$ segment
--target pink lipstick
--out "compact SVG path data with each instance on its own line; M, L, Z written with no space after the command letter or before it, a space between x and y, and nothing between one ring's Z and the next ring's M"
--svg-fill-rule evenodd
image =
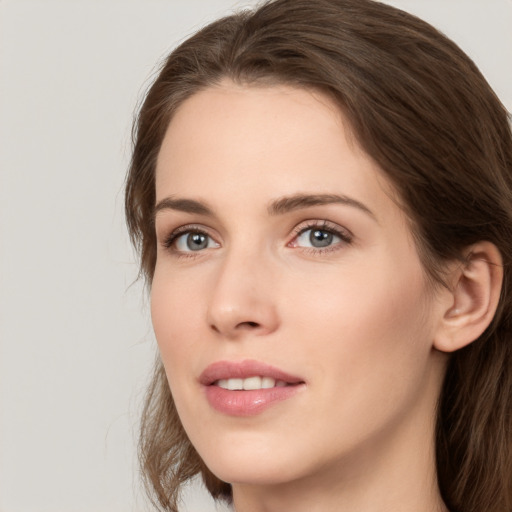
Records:
M275 403L289 399L306 386L303 379L289 374L269 365L254 360L245 360L240 362L220 361L208 366L202 373L199 380L203 387L207 400L214 409L225 414L235 416L249 416L259 414Z

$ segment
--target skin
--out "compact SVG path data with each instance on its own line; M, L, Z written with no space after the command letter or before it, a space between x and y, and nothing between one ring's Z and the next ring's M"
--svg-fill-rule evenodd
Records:
M447 309L453 305L453 295L443 288L432 290L422 268L407 220L393 199L393 191L377 165L358 147L338 109L322 94L285 86L259 87L241 86L227 81L198 93L183 103L170 124L159 155L156 174L157 204L169 197L191 199L207 205L212 213L186 212L163 206L156 214L158 253L151 295L153 325L175 404L186 432L210 470L221 479L231 483L237 512L281 511L428 512L445 510L437 487L434 458L434 429L435 407L448 357L433 347ZM251 417L234 417L218 412L208 404L198 379L204 368L218 360L238 361L254 358L302 378L306 384L300 393ZM267 206L274 201L298 194L338 194L362 204L320 204L271 215ZM342 234L323 250L312 246L306 230L312 225ZM172 245L165 243L178 228L207 233L208 247L191 252L182 229Z

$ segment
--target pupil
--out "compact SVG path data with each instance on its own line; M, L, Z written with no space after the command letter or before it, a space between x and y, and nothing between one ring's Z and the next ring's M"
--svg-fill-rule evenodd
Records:
M325 231L320 230L316 230L311 232L310 239L312 246L317 247L326 247L332 244L333 234Z
M200 233L190 233L187 238L187 246L190 250L195 251L200 250L206 248L207 244L207 238L204 234Z

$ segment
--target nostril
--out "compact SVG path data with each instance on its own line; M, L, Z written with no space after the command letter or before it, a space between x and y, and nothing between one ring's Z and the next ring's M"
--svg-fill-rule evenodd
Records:
M260 324L256 322L250 321L245 321L247 322L242 322L238 323L235 327L235 329L254 329L260 327ZM214 324L211 324L210 326L212 330L220 334L221 330L221 329Z
M259 327L259 324L257 322L249 321L245 321L247 322L243 322L239 323L237 327L240 328L254 328Z

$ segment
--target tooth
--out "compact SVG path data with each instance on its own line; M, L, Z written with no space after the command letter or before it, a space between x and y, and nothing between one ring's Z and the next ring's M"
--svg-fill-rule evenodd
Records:
M252 377L244 379L243 384L243 389L246 390L252 390L261 389L262 385L262 381L261 377L255 376L256 377Z
M261 387L264 389L273 388L275 385L275 379L274 379L270 377L263 377L261 380Z
M239 379L236 378L232 379L228 379L227 382L228 388L226 389L233 390L242 390L243 388L243 379Z
M228 380L226 379L222 379L217 382L217 386L218 386L224 389L229 389L228 386Z
M287 382L268 377L255 376L244 379L235 378L227 379L220 379L215 383L218 387L229 390L248 390L269 389L275 387L283 387L287 386Z

